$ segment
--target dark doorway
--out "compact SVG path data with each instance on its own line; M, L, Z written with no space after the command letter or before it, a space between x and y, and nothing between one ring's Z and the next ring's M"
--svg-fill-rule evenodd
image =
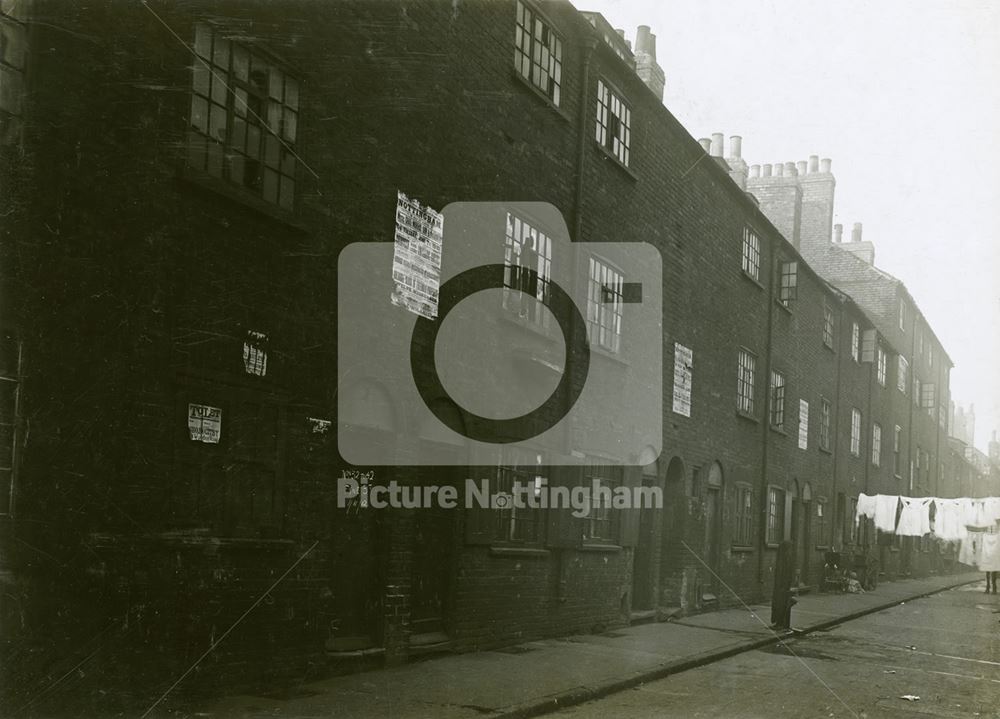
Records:
M656 607L655 587L657 580L654 569L655 529L657 510L653 507L644 506L640 509L639 520L639 532L633 562L633 576L632 609L637 610L649 610ZM643 487L655 487L658 483L658 464L654 462L644 467L642 481Z
M717 462L713 462L708 471L706 482L704 560L712 570L712 587L716 584L715 576L718 572L720 556L722 508L723 477L721 465Z

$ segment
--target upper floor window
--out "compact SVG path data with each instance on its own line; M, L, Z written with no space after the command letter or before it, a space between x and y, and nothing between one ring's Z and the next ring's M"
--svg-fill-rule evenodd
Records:
M933 368L934 362L934 348L932 344L929 344L928 348L927 359L929 367Z
M622 274L616 269L597 258L591 257L589 269L587 318L590 342L614 353L619 352L622 330L623 296L624 279Z
M299 82L287 74L279 65L245 45L225 37L219 29L205 23L197 23L195 33L195 51L197 56L194 66L190 125L188 133L188 163L193 167L248 189L268 202L290 210L293 206L296 159L294 148L297 132Z
M738 411L750 415L754 414L754 390L756 357L745 349L740 349L738 356L738 372L737 405Z
M852 408L851 419L850 450L853 455L860 456L861 446L861 422L862 418L860 410L856 408Z
M854 322L852 325L851 346L851 353L852 359L856 362L860 362L860 342L861 338L860 333L860 327L858 323Z
M782 430L784 427L785 405L785 387L786 383L784 375L776 371L772 371L770 381L770 425L776 429Z
M908 378L908 362L904 356L899 355L898 360L897 387L899 391L905 394L907 390Z
M545 20L520 0L517 4L517 15L515 35L515 51L514 60L515 70L548 98L557 107L560 103L562 55L562 41Z
M744 227L742 249L742 257L741 264L743 272L755 280L759 280L760 260L760 241L758 236L750 227Z
M826 346L832 349L834 346L834 316L832 308L826 303L824 303L823 337L823 341Z
M820 436L819 440L820 448L826 450L830 449L831 410L831 403L825 398L821 398L820 431Z
M922 387L921 382L918 377L914 376L913 381L913 400L915 406L920 407L921 403ZM913 374L916 375L916 372Z
M887 382L887 354L880 346L877 350L877 381L881 386L885 387Z
M898 321L899 329L905 331L906 317L906 308L905 301L901 299L899 302L898 311Z
M552 313L543 310L541 305L548 306L550 299L549 287L550 283L552 259L552 240L548 235L517 216L507 212L504 251L505 271L503 297L503 307L529 321L547 327Z
M596 141L625 166L629 166L631 124L631 110L621 97L602 81L598 79L598 95L596 133Z
M877 467L880 466L881 444L881 426L874 422L872 429L872 464Z
M781 272L779 294L779 300L784 307L790 307L791 303L797 298L797 262L790 261L781 263Z
M901 435L902 429L899 425L895 425L893 432L893 471L895 476L900 476L902 468L901 463Z

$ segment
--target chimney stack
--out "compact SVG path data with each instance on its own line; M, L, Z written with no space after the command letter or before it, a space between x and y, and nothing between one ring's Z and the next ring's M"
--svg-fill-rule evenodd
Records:
M858 222L853 224L852 233L852 242L857 243L862 242L862 223Z
M711 149L710 154L714 157L723 157L724 149L724 136L722 132L712 133L711 142Z
M834 233L834 242L838 244L842 243L843 229L843 225L839 223L833 225Z
M665 82L665 75L663 70L656 60L656 35L651 33L649 25L638 26L634 53L636 65L636 74L657 97L659 101L663 101Z

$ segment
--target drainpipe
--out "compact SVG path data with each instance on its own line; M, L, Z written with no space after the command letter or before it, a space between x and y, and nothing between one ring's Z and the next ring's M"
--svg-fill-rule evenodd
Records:
M768 242L769 252L768 266L770 270L767 280L767 329L764 374L764 394L765 400L763 404L764 413L762 419L762 437L761 486L759 507L758 558L757 578L758 584L764 584L764 555L766 548L766 541L768 502L769 445L770 433L769 408L769 387L771 372L771 359L773 343L773 319L776 308L774 292L777 252L775 248L776 242Z
M577 242L582 241L583 207L586 145L587 137L590 78L590 68L592 56L598 41L592 37L587 37L584 42L582 48L581 86L579 99L577 152L576 165L576 179L572 234L571 241Z

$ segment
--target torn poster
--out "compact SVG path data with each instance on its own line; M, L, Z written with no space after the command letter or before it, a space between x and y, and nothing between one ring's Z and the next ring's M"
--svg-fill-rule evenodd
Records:
M397 196L395 246L392 272L395 286L391 296L392 304L402 307L429 319L437 317L443 230L443 215L398 191Z
M691 349L675 342L675 359L673 393L673 412L687 417L691 416L692 374L693 368L693 353Z
M268 338L266 334L248 329L243 347L243 356L245 371L249 374L264 377L267 371L267 346Z
M191 440L215 444L219 442L221 434L221 409L205 405L189 403L188 423Z

